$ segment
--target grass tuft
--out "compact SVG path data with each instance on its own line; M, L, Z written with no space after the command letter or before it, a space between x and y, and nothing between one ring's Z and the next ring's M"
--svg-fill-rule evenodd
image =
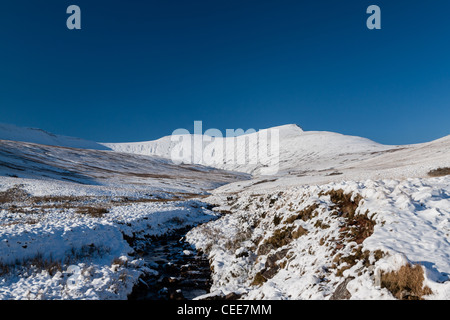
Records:
M408 264L401 267L399 270L381 274L381 287L390 291L397 299L404 300L423 300L424 296L432 294L431 288L423 285L424 277L423 268L419 265L414 265Z

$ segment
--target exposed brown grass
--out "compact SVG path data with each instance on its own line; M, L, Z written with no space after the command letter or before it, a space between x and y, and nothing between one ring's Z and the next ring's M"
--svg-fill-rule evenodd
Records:
M275 215L273 219L273 223L275 226L279 225L282 219L277 215L276 216Z
M58 271L62 272L62 266L60 261L58 261L50 259L43 259L42 255L38 255L30 261L30 265L35 267L39 270L45 270L52 276Z
M22 201L28 197L29 197L28 193L27 193L22 189L18 186L15 186L5 191L0 192L0 204L12 203L18 201Z
M84 201L89 200L89 197L66 196L55 196L47 195L45 196L34 196L30 198L30 201L34 204L39 204L58 203L60 204L65 203L70 203Z
M341 189L336 190L332 190L324 194L330 196L331 201L335 204L334 209L338 210L339 216L346 218L350 218L354 217L356 211L362 198L360 195L354 195L351 193L346 193Z
M44 258L42 254L38 253L36 256L30 259L21 261L17 261L16 263L10 264L5 264L0 261L0 276L3 276L15 271L15 270L23 268L27 270L34 268L39 272L44 270L48 272L53 277L58 271L62 272L62 266L61 261L51 259L51 258L48 259Z
M314 225L314 227L322 229L326 229L330 228L330 226L322 221L323 220L317 220Z
M312 218L313 216L314 211L320 206L316 203L307 207L302 210L298 211L296 214L291 216L286 219L286 223L291 224L289 223L293 223L296 220L300 219L304 221L306 221Z
M292 238L295 239L296 239L302 236L307 234L308 232L309 231L305 229L301 226L299 226L299 228L293 232L292 233Z
M251 283L252 286L259 286L266 282L268 280L260 273L262 272L258 272L255 276L252 282Z
M3 276L9 273L10 271L10 266L1 262L0 263L0 276Z
M346 226L341 229L341 233L343 238L345 238L349 241L354 241L358 244L360 244L367 238L372 235L374 231L375 221L369 218L366 213L365 215L360 214L346 220Z
M381 287L385 288L391 292L397 299L404 300L423 300L424 296L432 294L431 288L423 285L424 277L424 273L422 267L419 265L413 265L409 264L404 266L403 266L397 271L390 272L381 274Z
M438 177L443 176L450 175L450 167L442 167L444 168L439 168L432 170L428 172L428 175L432 177Z
M342 240L345 239L349 241L354 241L358 244L360 244L367 238L373 234L374 230L375 222L372 218L368 216L369 212L362 214L356 214L356 211L362 199L361 195L354 195L350 193L346 194L342 189L337 190L332 190L325 194L330 196L331 201L335 204L333 208L338 216L345 218L345 222L341 229Z
M113 265L125 266L126 267L128 263L126 260L123 260L118 257L117 257L113 259L112 264Z
M230 251L233 252L242 247L242 243L247 240L251 239L252 234L251 230L244 230L241 232L237 233L237 235L233 238L227 240L224 245L225 248Z
M170 198L161 198L157 197L155 198L136 198L122 197L116 200L113 200L110 202L115 203L126 203L124 204L131 203L152 203L167 202L171 202L182 201L192 199L199 199L208 197L209 195L198 194L192 193L184 193L180 192L178 193L172 193L172 197Z
M273 232L272 236L268 238L265 242L265 243L270 245L274 247L274 248L278 248L283 246L291 242L292 239L291 234L293 227L291 226L292 227L287 227L283 229L278 229Z
M82 206L77 208L76 212L80 214L86 214L94 218L98 218L103 217L103 215L109 212L109 209L101 207Z
M373 264L373 260L371 264L371 257L376 261L380 260L381 258L385 256L384 252L380 250L372 251L373 252L367 250L363 251L361 246L357 246L359 247L354 248L351 254L345 255L341 253L336 254L333 260L333 264L332 268L337 268L336 276L343 276L344 271L351 268L361 261L363 267L368 267ZM342 264L345 265L339 268L337 267Z
M273 232L272 236L268 238L265 242L265 245L268 245L276 249L288 244L293 240L298 238L308 233L308 231L301 226L299 227L298 227L295 231L293 226L289 226L282 229L278 229Z

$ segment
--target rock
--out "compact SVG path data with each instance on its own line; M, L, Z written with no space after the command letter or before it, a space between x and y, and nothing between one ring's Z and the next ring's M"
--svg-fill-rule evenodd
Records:
M285 249L278 251L275 253L268 256L264 267L269 268L277 266L277 262L282 259L286 256L289 250L290 249Z
M226 300L238 300L242 295L243 294L234 293L236 292L232 292L228 294L223 298Z
M177 291L170 292L169 296L169 300L184 300L185 298L182 293L181 290L175 290Z
M267 269L261 272L261 275L267 280L272 279L278 271L280 269L279 266L274 266L274 267Z
M218 292L213 294L208 295L201 299L202 300L216 301L229 300L237 300L241 298L242 296L242 294L237 293L233 292L229 293L226 295L225 296L222 292Z
M347 288L348 283L354 279L354 277L348 277L336 287L336 289L330 298L330 300L347 300L351 298L351 295Z
M269 253L271 251L275 249L275 248L272 244L268 243L264 243L259 246L257 254L260 255L265 255Z

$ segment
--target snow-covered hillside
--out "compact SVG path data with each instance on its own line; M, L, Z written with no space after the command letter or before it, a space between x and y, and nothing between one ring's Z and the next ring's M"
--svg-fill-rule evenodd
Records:
M23 129L12 126L3 126L1 139L12 139L39 142L35 143L0 139L0 299L126 299L141 276L148 274L158 274L135 255L139 245L149 244L151 236L159 236L216 218L217 214L206 208L210 206L198 200L208 191L226 183L247 179L248 175L194 165L174 165L169 160L156 156L134 155L96 149L96 145L56 136L34 129ZM72 269L79 270L76 286L71 286Z
M431 142L411 145L383 145L365 138L324 131L304 131L296 125L290 124L241 135L236 137L212 137L205 135L181 135L169 136L153 141L129 143L100 143L74 138L55 135L39 129L21 128L11 125L0 125L0 140L8 140L30 142L46 145L86 149L107 150L134 155L149 156L154 159L164 159L173 164L179 154L180 141L188 142L191 151L183 155L184 164L196 164L201 166L252 174L255 178L261 177L254 182L272 182L283 176L285 185L290 178L292 185L316 183L326 183L331 181L392 178L424 177L431 170L440 166L445 167L450 166L450 136L445 137ZM275 171L270 173L270 177L264 177L267 166L277 167ZM245 183L245 187L251 186Z
M172 164L169 160L155 156L144 156L106 151L50 146L23 142L5 141L0 141L0 175L15 178L15 183L25 178L43 180L52 180L56 183L70 182L95 185L146 189L148 193L152 190L199 192L238 180L247 179L246 175L228 172L212 168L207 168L197 165L187 165L179 166Z
M0 140L5 140L27 142L46 145L66 147L99 150L108 150L108 148L103 145L96 142L73 137L58 135L36 128L24 128L9 124L0 124Z

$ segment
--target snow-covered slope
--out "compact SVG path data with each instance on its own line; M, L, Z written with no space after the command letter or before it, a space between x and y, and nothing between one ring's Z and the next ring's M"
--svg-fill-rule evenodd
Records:
M232 292L239 294L245 299L422 299L450 299L450 219L450 176L437 178L400 180L348 181L317 186L280 187L276 190L255 192L247 191L234 194L218 195L206 200L221 205L215 209L226 213L219 219L189 231L188 240L207 253L212 265L214 283L211 295L226 295Z
M228 172L212 168L207 168L197 165L174 165L169 160L155 156L145 156L119 153L108 151L92 150L52 146L21 142L9 141L0 141L0 176L13 178L12 183L18 183L22 179L37 179L42 185L44 180L52 180L56 183L67 182L92 185L111 186L118 188L138 188L161 191L166 190L190 192L202 192L227 183L247 178L246 175Z
M48 132L41 129L17 127L17 126L9 124L0 124L0 140L5 140L27 142L45 145L79 148L85 149L108 150L108 148L103 145L96 142L73 137L57 135Z

